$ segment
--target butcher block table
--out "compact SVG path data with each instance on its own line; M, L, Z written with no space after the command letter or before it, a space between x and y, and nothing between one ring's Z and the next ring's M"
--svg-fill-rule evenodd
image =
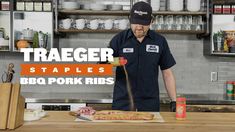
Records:
M14 130L16 132L235 132L235 113L201 113L193 112L187 113L187 119L184 121L177 121L175 118L175 113L165 112L160 112L165 121L164 123L105 123L79 122L75 122L75 117L70 116L67 112L52 111L54 112L48 112L48 116L40 120L36 121L29 122L25 122L23 126Z

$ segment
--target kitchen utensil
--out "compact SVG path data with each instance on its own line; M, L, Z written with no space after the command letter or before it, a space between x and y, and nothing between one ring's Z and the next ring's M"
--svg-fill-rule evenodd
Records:
M150 3L150 0L133 0L133 4L137 2L144 1L142 2Z
M73 21L73 19L67 18L68 19L64 19L60 21L59 27L65 29L70 29L72 25Z
M128 19L123 19L119 20L119 28L120 30L124 30L127 29L129 23L127 22L129 22Z
M16 45L17 45L18 50L19 49L22 48L26 48L30 47L30 43L29 45L28 41L24 40L19 40Z
M2 1L0 5L1 6L1 10L10 10L10 1Z
M92 121L92 120L88 118L77 113L76 112L70 111L69 114L70 115L77 117L79 119L88 121Z
M2 82L5 83L10 83L11 82L13 78L13 74L15 73L13 69L14 68L14 64L12 63L11 62L8 66L8 68L7 72L3 72L5 73L2 75Z
M35 0L34 5L34 11L42 11L42 6L43 2L38 1L37 3Z
M109 5L107 5L107 10L112 10L113 11L118 10L122 10L123 6L121 5L119 5L115 4L117 5L111 4Z
M162 11L166 11L167 9L167 0L160 0L160 9L158 10Z
M75 9L79 9L80 7L80 5L75 1L64 1L62 4L62 8L65 9L71 10Z
M75 20L76 24L74 26L74 28L79 29L84 29L85 28L86 20L84 19L79 19Z
M151 4L153 12L154 11L159 11L160 7L160 0L151 0Z
M47 2L46 0L44 3L43 1L43 11L52 11L52 2L50 1Z
M39 47L42 48L46 48L47 46L48 38L48 34L49 33L45 34L41 31L38 32L38 33Z
M183 9L184 0L168 0L169 6L170 11L182 11Z
M82 116L77 116L78 119L89 121L93 121L92 120L86 117Z
M96 11L105 10L106 9L106 5L105 5L101 3L91 3L90 5L90 9L93 10L98 10Z
M86 10L90 10L90 3L84 3L81 5L81 9Z
M38 120L46 116L48 114L43 110L37 109L33 110L35 109L26 109L24 112L24 121L33 121Z
M0 28L0 38L4 38L5 36L5 29L4 28Z
M26 28L28 29L25 29L22 31L24 39L27 40L32 40L33 38L34 33L33 29L32 29Z
M201 0L188 0L186 1L187 5L187 10L190 11L195 12L200 10L201 2Z
M182 29L183 19L182 15L177 15L175 21L176 19L176 28L174 29L178 30L181 30Z
M105 29L109 30L113 28L113 20L112 19L108 19L104 21L104 29Z
M5 40L4 38L0 38L0 47L3 46L9 46L9 40Z
M99 20L97 19L93 19L95 20L91 20L87 26L88 28L94 30L98 29L99 25Z

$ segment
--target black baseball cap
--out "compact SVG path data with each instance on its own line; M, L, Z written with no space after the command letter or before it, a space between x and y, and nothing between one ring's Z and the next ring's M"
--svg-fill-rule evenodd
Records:
M135 3L132 8L130 12L130 23L133 24L149 25L151 23L152 17L152 7L150 6L151 5L145 2L141 1L136 3Z

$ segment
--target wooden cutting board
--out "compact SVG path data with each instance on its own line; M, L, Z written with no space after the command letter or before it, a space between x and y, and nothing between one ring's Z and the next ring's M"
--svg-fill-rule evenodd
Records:
M11 88L12 84L10 83L0 83L0 129L6 129L7 127L8 113L10 104L11 92Z
M8 121L7 128L10 129L14 129L20 126L24 123L24 111L25 101L24 97L20 96L20 90L21 88L19 83L17 83L13 85L11 95L10 106L9 110Z

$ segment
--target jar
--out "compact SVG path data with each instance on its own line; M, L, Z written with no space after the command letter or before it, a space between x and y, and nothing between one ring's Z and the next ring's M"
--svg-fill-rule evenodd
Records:
M187 3L187 10L189 11L196 12L194 11L199 11L201 6L201 0L188 0L186 1Z
M168 0L169 4L169 10L172 11L182 11L183 10L184 0Z
M179 120L185 120L186 118L186 98L184 97L177 97L176 102L176 119Z
M16 10L20 11L24 11L25 9L25 2L21 1L17 1L16 6Z
M223 5L223 14L230 14L231 13L231 9L230 5Z
M222 12L222 5L214 5L214 13L217 14L221 14Z
M34 3L29 1L30 2L25 2L25 10L28 11L33 11L34 9Z
M234 82L232 81L227 81L226 84L226 96L228 97L232 97L234 93Z
M42 11L42 2L34 2L34 11Z
M234 14L235 14L235 5L231 5L231 13Z
M2 1L1 4L1 10L10 10L10 2L8 1Z
M154 11L159 11L160 7L160 0L151 0L151 4L153 12Z
M43 2L43 11L51 11L52 10L52 6L51 2Z

